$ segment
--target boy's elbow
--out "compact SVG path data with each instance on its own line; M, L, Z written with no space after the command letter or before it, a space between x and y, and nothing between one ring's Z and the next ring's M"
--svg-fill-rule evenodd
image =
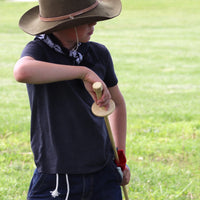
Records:
M13 74L16 81L24 83L26 83L28 79L28 75L26 69L25 71L25 66L22 64L16 63L16 64L14 68Z
M27 62L27 58L21 58L20 61L19 59L15 65L13 73L14 77L16 81L24 83L28 83L30 78L30 74L27 66L30 64Z

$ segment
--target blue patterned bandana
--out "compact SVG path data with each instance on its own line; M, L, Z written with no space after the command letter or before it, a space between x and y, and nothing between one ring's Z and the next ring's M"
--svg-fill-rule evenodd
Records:
M58 44L54 43L54 42L50 37L49 35L44 34L40 34L35 37L41 40L51 48L55 50L55 51L64 55L66 55L66 52L64 52L62 47ZM83 59L83 55L79 52L78 51L78 47L81 46L81 43L79 42L76 47L75 49L69 50L68 56L74 59L76 64L79 65Z

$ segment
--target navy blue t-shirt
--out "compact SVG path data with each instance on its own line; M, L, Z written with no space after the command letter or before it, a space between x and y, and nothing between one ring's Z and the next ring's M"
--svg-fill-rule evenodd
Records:
M39 172L48 173L60 173L82 174L95 172L103 168L113 157L113 153L103 118L94 116L91 110L93 100L85 88L82 80L76 79L77 80L63 81L46 84L27 84L31 110L31 145L34 156L35 163ZM78 50L83 54L83 59L79 66L85 66L96 72L109 88L117 84L117 79L115 74L111 57L106 47L100 44L91 42L81 44ZM67 55L69 54L64 55L55 51L38 38L36 38L28 44L22 52L22 56L30 56L37 60L60 64L74 65L74 60Z

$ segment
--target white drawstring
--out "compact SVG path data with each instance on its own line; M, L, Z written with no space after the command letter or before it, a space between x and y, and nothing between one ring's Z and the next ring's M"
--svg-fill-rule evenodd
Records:
M59 174L56 174L56 189L55 187L54 191L50 191L51 194L53 198L55 198L59 196L61 194L58 192L59 178ZM67 191L65 200L68 200L70 190L69 185L68 175L66 173L66 177Z
M69 189L69 184L68 175L66 173L66 178L67 190L66 199L64 200L67 200L69 195L70 187Z
M53 198L55 198L61 194L58 192L59 176L60 175L56 174L56 187L54 191L50 191L51 194Z

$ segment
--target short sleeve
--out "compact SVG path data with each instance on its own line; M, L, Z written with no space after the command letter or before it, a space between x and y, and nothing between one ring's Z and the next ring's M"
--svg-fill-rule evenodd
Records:
M112 87L116 85L117 85L118 81L117 77L115 72L113 63L112 58L109 51L108 51L106 47L106 67L107 71L106 69L106 74L104 82L106 83L107 87Z
M32 57L37 60L43 61L45 56L44 53L43 49L42 44L38 43L41 41L34 40L30 42L25 46L25 47L22 52L21 57L28 56Z

